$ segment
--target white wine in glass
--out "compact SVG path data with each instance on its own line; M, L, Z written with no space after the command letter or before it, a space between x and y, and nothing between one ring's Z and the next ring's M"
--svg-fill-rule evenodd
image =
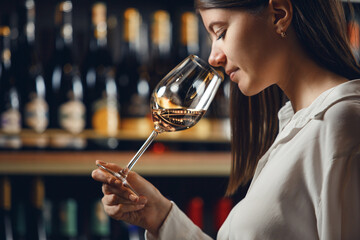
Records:
M126 179L128 173L155 138L162 132L171 132L183 130L190 128L198 122L206 112L212 101L223 79L223 74L217 71L206 62L195 55L190 55L165 76L158 84L153 91L151 99L151 105L152 119L154 123L154 129L148 138L125 168L119 172L115 172L99 164L99 167L109 172L119 179L137 195L136 191L129 184Z

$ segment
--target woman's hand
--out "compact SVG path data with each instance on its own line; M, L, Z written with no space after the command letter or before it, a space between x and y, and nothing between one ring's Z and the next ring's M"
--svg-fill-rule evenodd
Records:
M139 175L130 171L127 177L129 183L140 196L138 197L128 188L123 186L122 182L110 174L100 169L95 169L92 173L92 178L95 180L103 183L102 189L104 196L102 200L106 213L111 217L117 220L122 220L131 224L136 225L148 230L152 234L156 236L158 235L158 231L168 214L171 208L171 202L162 195L154 186ZM97 160L96 162L114 171L118 172L122 169L115 164L102 162Z

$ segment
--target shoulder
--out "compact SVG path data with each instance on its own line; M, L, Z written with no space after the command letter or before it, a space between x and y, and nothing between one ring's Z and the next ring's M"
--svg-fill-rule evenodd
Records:
M356 98L344 99L331 105L324 113L323 118L324 123L329 127L331 127L335 130L338 129L345 130L350 128L354 131L360 131L360 96Z
M322 143L333 149L334 153L337 155L341 153L341 155L354 151L360 151L360 96L356 98L344 99L340 101L335 103L327 109L324 113L322 120L321 135Z

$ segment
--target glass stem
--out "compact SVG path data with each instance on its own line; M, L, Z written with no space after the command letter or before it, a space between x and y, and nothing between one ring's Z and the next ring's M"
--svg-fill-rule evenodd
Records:
M134 165L135 165L138 160L146 150L156 137L158 136L159 132L155 130L152 131L152 132L145 142L138 151L129 163L128 162L127 168L127 172L131 170Z

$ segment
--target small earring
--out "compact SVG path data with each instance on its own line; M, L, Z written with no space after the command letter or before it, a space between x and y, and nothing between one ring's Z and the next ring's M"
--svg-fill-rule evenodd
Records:
M285 38L287 35L286 31L281 31L280 35L281 35L282 38Z

